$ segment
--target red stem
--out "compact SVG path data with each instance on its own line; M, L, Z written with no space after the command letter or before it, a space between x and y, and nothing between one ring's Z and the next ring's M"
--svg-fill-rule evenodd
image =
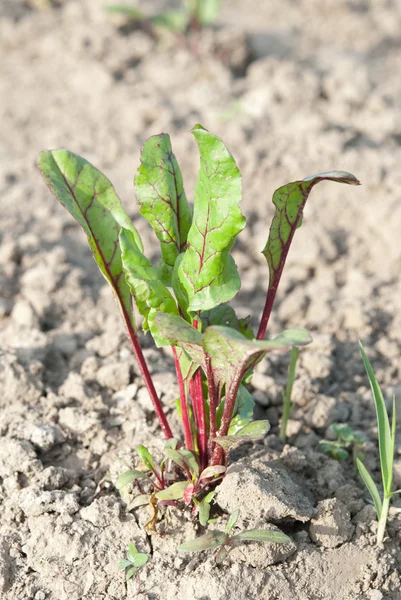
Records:
M174 437L168 423L160 400L155 389L146 361L141 348L139 338L133 328L128 315L124 314L124 318L134 354L137 360L139 367L150 397L154 407L155 412L160 422L161 427L166 438L169 439Z
M259 340L263 339L265 334L268 323L273 306L277 290L280 280L285 261L285 256L278 270L274 274L271 284L269 283L268 292L267 290L266 300L264 308L257 335L257 339Z
M237 395L244 373L240 372L236 374L236 375L227 393L220 427L216 437L223 437L227 435L232 418L232 414L234 410ZM217 443L210 462L210 465L216 465L223 464L224 456L224 449Z
M216 414L218 398L213 373L210 356L205 353L206 371L208 384L209 398L209 419L210 423L209 444L209 455L212 456L214 450L215 444L213 440L216 436Z
M205 469L207 465L207 444L208 440L207 436L206 423L205 411L203 394L202 383L202 376L201 369L198 368L194 376L195 397L196 399L198 419L199 447L199 453L201 466L201 470Z
M176 348L172 345L172 350L173 354L179 389L180 397L180 402L182 417L185 441L185 445L187 449L192 451L194 447L193 444L192 433L190 421L187 401L185 387L182 374L180 363L177 355Z

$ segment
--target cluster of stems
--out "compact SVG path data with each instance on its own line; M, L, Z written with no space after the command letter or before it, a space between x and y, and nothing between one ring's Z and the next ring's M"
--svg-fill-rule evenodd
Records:
M215 442L215 438L227 436L233 414L236 400L242 377L234 380L226 391L226 395L224 408L219 429L216 429L216 413L220 398L219 390L214 379L210 356L205 355L206 375L208 392L209 422L208 428L202 377L202 371L200 366L189 381L189 391L185 384L176 348L172 346L173 355L178 385L185 446L190 451L197 449L201 471L209 465L225 464L225 454L223 448ZM157 393L145 358L142 350L138 333L133 328L128 315L123 314L124 319L133 350L159 422L166 439L174 437ZM274 285L269 284L266 301L257 336L258 341L263 339L265 334L282 271L282 267L278 276L274 277L273 281ZM190 398L194 427L192 429L189 403ZM194 318L193 326L198 329L198 321Z

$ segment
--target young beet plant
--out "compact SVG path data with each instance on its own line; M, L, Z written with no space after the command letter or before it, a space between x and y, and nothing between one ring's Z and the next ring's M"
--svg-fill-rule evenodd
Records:
M381 468L383 491L383 499L381 499L379 491L371 476L362 462L358 457L356 461L359 473L367 488L372 498L377 514L379 522L377 536L377 544L382 544L385 532L391 498L396 494L401 493L401 489L396 491L392 491L393 477L393 467L395 447L396 419L396 408L395 399L393 396L392 411L392 424L390 429L390 423L382 393L377 381L372 367L360 342L360 350L371 388L376 410L378 429L379 449L379 453Z
M184 552L196 552L211 549L217 549L214 555L216 563L219 564L227 557L229 551L247 541L278 543L291 543L291 539L280 531L254 530L248 530L235 535L230 535L239 517L239 511L237 508L230 516L225 531L213 530L209 531L204 535L192 540L185 542L178 547L178 550Z
M360 183L353 175L343 172L324 173L285 185L274 193L275 212L264 252L269 270L269 280L265 305L256 338L250 325L250 318L239 319L228 303L240 290L240 279L230 251L246 223L239 206L241 199L241 176L234 160L221 140L197 124L192 131L200 152L200 169L196 185L193 211L187 200L180 171L167 134L156 135L147 140L142 150L141 161L135 180L135 191L141 214L147 219L161 244L161 257L157 268L144 256L141 238L125 211L109 180L86 160L66 150L42 151L39 160L39 167L46 183L53 194L83 228L98 266L114 292L137 360L162 430L167 441L163 461L157 465L146 449L139 450L144 469L123 474L119 488L133 480L144 497L148 491L153 507L157 502L170 503L182 499L195 505L205 521L208 513L207 487L224 473L227 453L232 445L242 440L262 439L270 427L267 421L252 422L254 401L246 386L251 379L253 367L270 351L288 349L310 342L308 332L298 329L288 330L267 341L264 337L287 255L296 229L301 225L304 206L313 187L321 181L327 180L356 185ZM183 425L184 443L175 439L156 391L142 350L131 301L143 317L143 329L150 332L157 346L171 346L176 370L179 393L178 410Z

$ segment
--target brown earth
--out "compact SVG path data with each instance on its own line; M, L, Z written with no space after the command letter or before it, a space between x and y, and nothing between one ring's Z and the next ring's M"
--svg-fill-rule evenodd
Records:
M365 462L379 481L375 411L358 351L357 338L363 340L387 399L395 392L401 413L401 239L401 64L401 5L391 0L226 1L216 27L187 42L165 37L158 41L104 11L98 0L54 2L3 0L0 6L0 111L2 127L0 142L0 510L0 597L5 600L113 600L136 597L157 600L297 599L302 600L395 600L401 598L401 501L394 499L384 548L375 548L376 521L373 508L350 463L339 463L319 453L319 443L332 422L346 422L366 434ZM273 431L264 442L240 449L218 494L218 504L226 511L241 508L240 527L277 525L295 540L286 547L250 545L239 548L218 568L210 555L180 555L175 547L195 533L190 519L176 511L169 514L167 535L148 537L140 526L148 517L146 508L131 514L112 484L122 469L119 458L133 464L136 445L162 446L152 435L159 433L111 294L96 268L80 229L51 197L39 177L34 161L42 148L66 147L85 156L110 177L143 236L149 255L156 256L156 246L148 229L137 217L132 182L142 144L150 134L169 132L191 197L199 160L190 130L197 121L222 137L235 157L243 174L243 210L249 222L234 253L244 281L235 305L241 315L252 314L256 325L264 300L268 272L261 253L273 212L271 193L280 185L324 170L343 169L354 173L364 184L359 189L322 182L308 201L304 225L297 233L278 298L270 333L291 325L310 329L315 342L303 351L294 392L295 408L289 426L290 444L283 448L276 435L289 356L275 356L264 362L254 380L258 416L270 419ZM180 431L172 407L177 393L169 353L157 354L145 337L146 353L175 431ZM116 565L131 541L152 557L137 581L125 582ZM398 427L394 484L401 486L401 432Z

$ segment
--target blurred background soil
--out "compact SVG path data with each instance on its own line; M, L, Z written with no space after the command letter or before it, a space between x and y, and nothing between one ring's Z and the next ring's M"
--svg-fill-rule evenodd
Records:
M102 478L119 455L146 441L157 427L131 355L117 308L91 256L81 230L49 194L38 173L35 160L42 149L64 147L86 157L110 178L143 237L148 255L157 259L157 246L144 220L138 218L132 182L144 140L152 134L168 132L183 173L187 195L191 199L198 167L197 149L190 131L197 122L222 138L234 156L243 175L243 211L249 221L235 248L235 257L244 282L234 305L242 317L250 313L256 325L267 285L267 267L262 253L273 213L272 194L278 186L322 171L346 169L363 182L359 189L323 182L312 193L289 256L270 329L271 335L283 327L304 327L311 331L315 343L303 352L294 393L296 408L290 426L290 441L303 452L314 452L331 422L346 421L369 436L368 463L377 475L375 413L358 351L357 340L362 339L388 399L395 392L401 415L401 4L396 0L314 0L224 1L216 24L192 36L190 40L165 33L155 36L117 15L108 13L100 0L0 0L0 493L3 521L0 531L0 591L7 600L135 598L136 586L126 588L114 565L131 538L116 495L103 510L111 519L84 515ZM274 595L278 580L272 579L269 598L398 599L399 566L387 558L375 583L364 574L348 578L342 592L328 584L315 596L305 579L302 593L290 587ZM255 383L259 415L270 419L275 437L289 357L279 355L263 366ZM157 355L145 337L148 356L165 403L172 409L176 391L168 354ZM264 597L267 581L257 571L247 597ZM204 590L214 600L229 597L230 587L207 589L213 580L205 579ZM165 593L156 590L143 598L178 598L173 576ZM401 487L401 450L398 442L395 470L396 486ZM349 567L361 548L350 543L351 554L341 560ZM164 4L147 1L137 4L148 12ZM401 549L398 527L394 549ZM92 530L78 530L90 520ZM77 568L76 557L86 557ZM58 540L49 550L49 538Z

